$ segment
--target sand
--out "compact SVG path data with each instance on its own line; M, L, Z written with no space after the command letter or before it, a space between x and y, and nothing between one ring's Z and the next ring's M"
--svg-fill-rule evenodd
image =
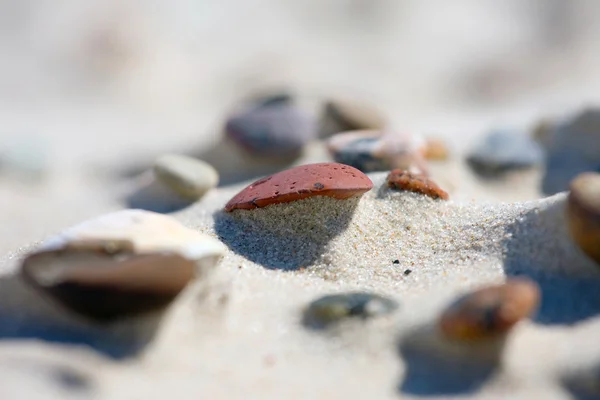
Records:
M0 66L0 156L15 143L39 144L44 149L45 177L35 182L0 168L0 399L310 399L464 398L469 399L570 399L560 380L567 373L600 362L599 271L576 249L564 227L564 193L545 199L539 190L542 169L513 174L499 181L482 180L471 173L463 161L466 152L488 129L507 126L527 132L542 116L563 116L600 101L596 43L599 25L588 22L598 6L590 2L494 2L376 1L286 2L269 0L206 2L72 2L35 4L16 0L0 3L0 52L4 61ZM126 194L140 182L123 171L142 171L159 155L176 152L200 155L219 169L226 185L209 193L200 202L172 215L185 225L222 239L231 248L212 281L193 284L167 312L100 328L76 319L14 278L22 257L45 239L82 220L127 207ZM384 174L371 174L377 187L357 201L338 202L320 198L248 213L222 214L222 206L252 177L287 167L282 164L264 165L222 145L220 131L224 117L241 98L267 87L289 87L314 114L325 97L349 96L378 104L395 129L445 138L450 148L450 161L431 165L434 180L452 196L449 203L379 190ZM539 282L544 300L536 317L519 324L506 343L468 350L441 347L431 326L443 308L460 293L516 275L525 275ZM354 321L327 332L310 331L301 324L303 307L321 295L358 289L371 290L400 302L397 313L365 323ZM327 160L322 144L313 143L294 165Z

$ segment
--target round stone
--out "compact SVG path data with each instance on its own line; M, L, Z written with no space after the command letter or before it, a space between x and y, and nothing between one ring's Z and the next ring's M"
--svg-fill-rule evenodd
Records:
M527 135L516 132L499 130L493 132L484 138L471 152L466 159L468 163L474 171L480 174L489 176L496 175L511 171L531 168L542 163L543 159L543 153L539 144Z
M570 232L574 240L581 249L591 258L600 265L600 174L590 172L581 174L574 179L571 183L567 206L567 219Z
M378 131L366 130L340 133L329 139L327 143L328 150L333 159L337 162L350 165L364 172L386 171L395 168L412 169L423 173L427 172L426 162L423 156L425 148L421 138L412 135Z
M460 298L444 311L439 321L439 328L446 337L453 340L466 341L494 338L506 334L520 321L529 316L536 310L540 300L540 290L535 282L520 278L512 279L501 285L489 286L467 294Z
M257 181L248 186L231 199L224 208L228 212L238 209L251 209L265 207L270 205L290 202L316 196L325 196L340 199L345 199L363 194L372 188L373 184L367 176L353 167L337 163L319 163L300 166L283 171Z
M225 127L226 134L242 147L252 154L279 157L297 156L306 144L316 136L314 121L291 102L277 100L258 104L236 114L229 118Z
M26 282L53 298L72 311L98 321L109 321L162 308L170 303L198 273L209 273L222 257L226 248L217 240L184 227L170 217L140 210L124 210L88 221L67 230L43 244L39 249L24 259L21 272Z
M449 196L445 191L441 189L438 185L425 175L412 173L408 171L399 169L394 169L388 174L387 181L388 187L397 190L411 191L412 192L422 194L430 197L436 199L448 200Z
M154 173L157 179L158 179L178 194L190 200L196 200L200 198L208 191L217 186L219 179L217 171L210 165L200 160L185 156L172 154L160 157L154 164Z
M365 292L351 292L324 296L312 302L304 312L304 324L312 328L324 328L348 318L360 318L364 319L389 314L398 308L398 303L391 299L374 294Z
M379 130L384 129L386 123L385 119L380 111L373 107L359 102L344 100L334 100L327 102L324 106L320 137L325 138L331 136L340 132L358 130Z

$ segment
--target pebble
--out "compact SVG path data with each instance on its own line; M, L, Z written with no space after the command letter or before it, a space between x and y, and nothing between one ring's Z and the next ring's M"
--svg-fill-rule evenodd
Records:
M600 265L600 173L587 172L579 175L571 182L570 191L567 204L567 219L570 232L574 240L581 249L592 259Z
M21 271L25 281L76 313L98 321L109 321L132 315L159 309L169 304L195 276L208 274L224 255L226 248L222 243L211 237L186 228L170 217L146 211L136 210L123 210L87 221L68 229L44 243L39 249L24 259Z
M226 122L225 131L228 136L243 148L254 155L277 157L285 158L298 156L306 144L316 136L316 127L313 120L291 102L277 98L274 100L262 101L247 108L230 117Z
M579 368L570 372L561 378L563 385L573 396L573 398L580 400L592 400L600 398L600 365L596 364L597 365L588 366L584 368Z
M381 130L385 128L386 122L384 117L381 112L372 106L353 101L341 100L333 100L325 103L322 114L320 137L326 138L341 132L357 130Z
M536 310L540 300L540 291L536 283L527 279L510 279L504 284L486 287L467 294L460 298L444 311L440 318L438 326L446 338L461 341L473 341L498 337L509 332L518 322L529 316Z
M367 176L353 167L336 163L316 163L295 167L261 179L253 183L234 196L225 206L225 211L230 212L236 209L249 209L260 208L275 204L287 203L315 196L325 196L337 199L345 199L363 194L372 188L373 184Z
M360 318L364 319L389 314L398 308L398 303L391 299L374 294L365 292L351 292L324 296L312 302L304 312L304 324L313 328L323 328L349 318Z
M486 136L471 152L467 158L467 162L474 171L480 174L488 176L493 175L497 175L514 170L533 168L543 162L543 153L538 143L527 135L516 132L500 130L501 131L495 131Z
M412 192L422 194L430 197L436 199L448 200L448 193L441 189L438 185L425 175L412 173L408 171L399 169L394 169L388 174L387 181L388 187L397 190L411 191Z
M590 108L583 111L574 117L556 125L551 129L547 140L545 172L542 182L542 191L549 195L568 190L571 180L581 173L591 171L600 171L600 108Z
M425 142L419 137L411 135L377 131L354 131L341 133L329 139L327 143L328 150L333 159L337 162L350 165L364 172L386 171L395 168L409 169L424 173L428 172L424 156L425 152Z
M156 160L154 167L154 176L178 194L190 200L198 200L206 193L213 188L217 186L219 179L218 172L210 165L200 160L185 156L172 154L170 155L165 155Z
M427 139L424 151L424 155L425 159L435 161L443 161L449 159L449 152L446 144L443 140L439 139L430 138Z

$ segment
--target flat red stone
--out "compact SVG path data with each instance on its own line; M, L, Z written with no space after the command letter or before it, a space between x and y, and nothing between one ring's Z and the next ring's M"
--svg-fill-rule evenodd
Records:
M394 169L389 174L387 178L388 186L393 189L400 190L404 190L425 195L435 199L439 199L448 200L449 197L447 193L443 190L433 181L423 174L417 174L401 169Z
M357 169L347 165L336 163L319 163L300 166L283 171L257 181L247 187L231 199L225 207L225 211L230 212L236 209L250 209L259 208L274 204L285 203L316 196L325 196L340 199L345 199L363 194L373 187L372 181L363 173Z

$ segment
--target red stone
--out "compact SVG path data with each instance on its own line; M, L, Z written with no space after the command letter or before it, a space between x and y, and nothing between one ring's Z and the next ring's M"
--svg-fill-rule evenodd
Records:
M231 199L224 208L228 212L238 209L249 209L260 208L270 205L290 202L316 196L325 196L340 199L345 199L363 194L373 187L371 180L363 173L357 169L347 165L336 163L319 163L295 167L259 180L247 187Z
M449 197L447 193L443 190L434 182L426 176L422 174L417 174L401 169L393 169L387 177L387 182L389 187L394 189L411 191L417 193L423 194L435 199L440 198L447 201Z

